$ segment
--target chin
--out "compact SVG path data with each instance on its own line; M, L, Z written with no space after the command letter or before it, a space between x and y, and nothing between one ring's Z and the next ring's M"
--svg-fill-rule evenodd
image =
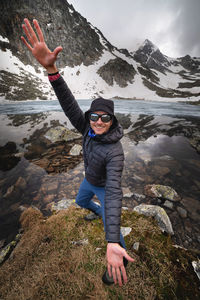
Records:
M95 130L97 129L94 130L95 134L100 134L98 135L103 134L105 133L105 132L104 128L103 130Z

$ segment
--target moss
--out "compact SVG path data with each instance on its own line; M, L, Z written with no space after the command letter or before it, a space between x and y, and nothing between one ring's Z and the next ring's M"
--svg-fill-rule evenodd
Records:
M92 298L99 299L170 299L199 299L198 279L192 268L191 262L198 259L194 253L173 247L170 236L163 235L154 220L130 211L122 211L122 226L131 226L132 232L126 238L128 252L136 261L127 265L128 283L121 288L117 286L107 287L102 284L101 278L106 266L105 254L106 250L105 234L103 230L103 224L101 219L90 222L85 222L84 217L88 212L71 206L68 210L62 211L46 219L42 218L40 214L31 209L23 213L22 218L25 229L23 236L15 250L12 261L8 260L0 267L0 294L2 298L11 299L25 299L88 299ZM70 242L88 238L88 245L74 244ZM132 246L135 241L140 241L139 252L133 251Z

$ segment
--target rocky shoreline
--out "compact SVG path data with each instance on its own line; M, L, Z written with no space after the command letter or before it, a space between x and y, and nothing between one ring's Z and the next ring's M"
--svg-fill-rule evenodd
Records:
M122 179L123 197L123 206L131 210L139 204L149 204L158 205L164 208L170 218L174 232L173 240L175 244L199 252L200 234L200 208L199 197L200 183L199 179L200 159L199 155L200 149L200 122L199 118L177 119L141 115L139 116L127 116L118 114L118 118L124 127L125 135L122 141L125 152L125 165ZM25 138L19 148L13 141L0 148L0 187L1 207L0 220L2 228L0 239L0 248L11 242L20 227L19 220L22 211L31 206L38 208L47 216L51 214L52 205L62 200L69 200L73 202L75 198L84 175L84 170L81 149L81 136L74 130L69 130L63 127L58 121L50 126L45 125L43 120L43 126L32 133L29 138ZM183 149L187 153L186 158L182 158L183 153L176 153L175 157L171 151L173 145L177 146L183 142ZM161 187L168 187L176 192L176 198L169 197L169 189L167 194L163 192ZM152 188L157 185L158 191L152 194ZM164 150L158 147L164 142ZM167 146L169 151L165 153ZM155 148L153 153L151 147Z

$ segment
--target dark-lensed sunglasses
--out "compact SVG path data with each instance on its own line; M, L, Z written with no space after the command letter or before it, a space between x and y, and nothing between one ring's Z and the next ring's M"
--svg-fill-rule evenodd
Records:
M100 119L98 118L101 118L101 121L105 123L109 122L112 118L112 116L108 114L104 114L90 113L89 117L91 121L96 122Z

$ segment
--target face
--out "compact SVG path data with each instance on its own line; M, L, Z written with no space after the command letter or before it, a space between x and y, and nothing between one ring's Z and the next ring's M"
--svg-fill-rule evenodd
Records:
M105 123L104 121L103 123L100 117L96 122L90 120L90 125L93 130L95 133L96 134L100 135L106 133L109 129L112 124L112 120L109 120L111 121ZM106 114L107 114L106 112L102 111L95 111L94 113L101 115Z

